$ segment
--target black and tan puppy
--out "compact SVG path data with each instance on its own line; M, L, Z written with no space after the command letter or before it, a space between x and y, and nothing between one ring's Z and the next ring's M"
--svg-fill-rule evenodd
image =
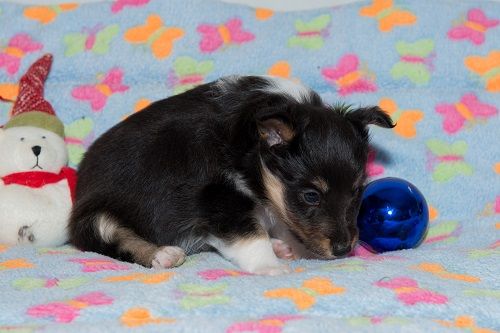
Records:
M277 258L308 258L331 259L344 256L349 253L357 239L356 217L364 181L369 139L367 125L372 124L388 128L393 126L390 118L377 107L350 110L325 105L317 94L302 85L276 78L248 76L242 77L233 76L200 86L184 93L157 102L113 127L91 146L79 168L76 200L70 223L71 242L79 248L138 263L147 267L166 268L181 264L187 254L214 249L243 269L252 273L274 275L288 272L289 268Z

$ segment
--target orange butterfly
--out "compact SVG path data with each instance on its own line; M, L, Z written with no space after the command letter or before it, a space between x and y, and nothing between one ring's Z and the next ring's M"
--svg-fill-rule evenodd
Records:
M54 21L60 13L73 10L77 8L79 4L73 3L62 4L49 6L37 6L27 7L24 11L24 16L29 19L35 20L42 24L48 24Z
M481 333L495 333L496 331L485 328L479 327L476 323L473 317L466 315L456 316L455 321L435 320L435 321L440 324L446 327L459 328L462 330L466 329L470 332Z
M142 308L138 307L136 308L132 308L123 313L120 319L122 324L130 328L133 327L139 327L145 325L154 324L171 323L175 322L175 319L159 317L154 317L147 308Z
M416 123L422 120L424 116L423 112L419 110L400 110L397 105L395 101L389 98L382 98L379 102L379 106L390 115L393 120L396 124L396 127L393 129L396 134L404 138L408 139L412 138L416 136L416 129L415 127Z
M267 72L268 75L273 76L281 77L289 79L291 75L291 68L290 64L286 61L278 61L269 68Z
M373 0L372 5L363 7L360 9L359 13L361 16L374 17L378 22L378 27L380 31L384 32L388 32L392 30L395 26L410 25L415 24L417 18L411 11L403 10L398 7L394 6L393 0Z
M112 276L104 278L103 281L108 282L126 282L133 281L140 282L146 284L156 284L168 281L175 273L171 272L162 272L160 273L155 273L151 274L147 273L135 273L127 275L119 276Z
M487 56L483 57L479 56L470 56L465 58L464 62L466 67L473 72L479 75L485 83L485 87L487 91L492 92L500 92L500 50L495 50L490 52Z
M144 25L140 25L129 29L125 32L124 39L130 43L145 44L149 45L156 59L162 59L168 57L172 51L174 41L184 36L184 30L177 27L167 27L163 26L163 21L159 15L154 14L149 16L148 17Z
M5 101L13 102L16 100L18 93L18 84L10 83L0 83L0 101L4 100Z
M411 268L419 270L433 274L441 278L445 279L449 279L462 281L472 283L480 282L480 278L466 274L460 274L447 271L443 265L437 263L429 262L424 262L417 265L411 267Z
M304 310L309 308L315 304L317 295L331 295L343 293L345 288L334 285L328 278L315 277L304 281L300 288L284 288L271 290L264 293L265 296L271 298L288 298L293 301L299 310Z
M19 259L14 259L1 262L0 263L0 271L10 269L27 268L31 268L35 266L30 262L25 259L21 258Z
M274 15L274 11L270 9L264 8L256 8L255 12L255 16L257 20L263 20L261 21L267 20L273 16Z

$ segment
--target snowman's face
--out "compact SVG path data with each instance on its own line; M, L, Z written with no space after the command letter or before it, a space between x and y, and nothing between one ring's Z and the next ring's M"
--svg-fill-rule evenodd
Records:
M4 176L13 173L31 171L41 171L59 173L62 167L66 165L68 161L68 155L66 145L63 139L53 132L40 128L28 126L22 126L5 129L0 129L0 176Z

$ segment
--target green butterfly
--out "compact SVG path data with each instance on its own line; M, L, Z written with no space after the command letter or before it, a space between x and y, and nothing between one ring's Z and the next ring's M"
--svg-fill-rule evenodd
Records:
M392 316L385 317L373 316L375 317L363 316L358 317L351 317L348 321L350 325L355 326L373 326L374 323L388 325L395 325L400 326L403 324L407 324L411 321L407 318L399 317L390 317Z
M24 325L20 326L0 326L0 333L31 333L35 331L38 331L38 329L44 329L40 326L32 325Z
M173 66L173 72L169 73L168 81L169 87L172 87L174 94L178 94L193 88L198 85L204 83L205 77L214 70L214 62L211 60L199 61L187 56L182 56L175 59Z
M366 263L362 260L361 260L354 258L354 259L347 261L332 264L328 264L324 265L321 269L323 270L330 271L334 271L338 270L350 272L361 272L366 270Z
M431 224L427 234L424 242L427 244L440 243L440 244L444 243L448 243L456 241L461 232L461 225L456 221L446 221L439 223Z
M190 284L181 284L179 287L180 294L183 295L181 302L181 306L186 309L190 309L212 305L219 304L224 304L230 302L230 297L224 294L225 288L226 290L228 284L222 283L209 286Z
M318 49L324 46L324 39L328 34L328 27L332 17L328 14L324 14L317 17L308 22L305 22L301 20L296 20L294 25L297 31L295 36L290 37L288 41L288 47L295 47L299 46L308 49Z
M474 170L469 164L464 161L464 156L468 148L466 141L458 141L450 145L445 142L435 139L430 139L426 144L430 151L428 158L428 165L429 169L433 169L433 180L440 182L448 181L459 175L464 175L469 176L473 174Z
M394 79L400 79L405 77L415 84L420 85L428 83L431 77L431 71L433 70L434 46L435 48L434 41L430 39L422 39L414 43L409 43L401 41L396 44L396 49L400 57L400 61L393 66L391 70L391 74Z
M103 28L100 24L90 29L84 29L82 33L73 33L69 34L64 37L64 42L66 46L65 55L69 57L83 52L90 51L100 55L108 53L111 40L119 33L119 25L115 24Z
M39 255L68 255L80 253L80 251L73 247L69 246L61 246L59 247L52 247L54 248L47 247L43 247L37 248L37 251Z
M94 134L93 130L94 126L94 123L92 119L87 117L82 118L77 120L68 125L65 126L65 141L67 146L69 158L70 165L75 166L79 164L84 154L94 139Z
M66 290L78 287L90 281L88 277L76 277L74 278L59 279L53 278L22 278L15 280L12 284L15 289L22 290L32 290L42 288L47 288L58 287Z
M492 297L495 298L500 299L500 290L492 289L466 289L468 290L464 290L464 294L468 296Z

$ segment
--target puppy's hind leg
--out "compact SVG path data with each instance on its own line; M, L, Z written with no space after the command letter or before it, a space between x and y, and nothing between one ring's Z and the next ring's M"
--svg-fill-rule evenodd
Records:
M104 214L100 214L96 221L98 232L103 242L115 245L118 253L126 254L132 257L133 261L146 267L151 267L156 269L176 267L182 264L185 260L186 254L182 248L175 246L158 246L142 238L129 228L121 226L111 217Z

